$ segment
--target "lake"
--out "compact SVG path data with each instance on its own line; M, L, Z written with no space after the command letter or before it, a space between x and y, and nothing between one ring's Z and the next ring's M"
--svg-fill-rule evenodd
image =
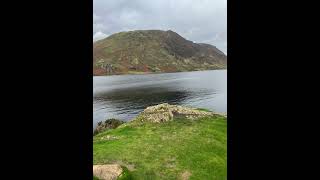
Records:
M93 76L93 125L94 129L98 122L111 118L117 118L125 121L129 121L148 106L164 103L189 106L197 108L205 108L216 112L225 113L227 112L227 70L213 70L209 71L182 72L176 73L151 74L141 75L126 75L104 76Z

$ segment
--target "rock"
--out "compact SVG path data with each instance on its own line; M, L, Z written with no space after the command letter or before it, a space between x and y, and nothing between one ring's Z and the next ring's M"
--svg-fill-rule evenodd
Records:
M118 177L122 174L123 170L120 165L116 164L107 164L103 165L93 165L93 175L98 178L102 180L114 180L118 179Z
M114 129L118 127L119 126L124 123L123 121L115 119L109 119L103 122L98 122L97 126L94 131L94 134L92 135L95 135L109 129Z
M181 175L181 180L189 180L191 175L193 175L188 171L184 171Z
M115 140L120 139L118 137L114 136L106 135L108 136L103 136L99 139L102 140Z
M197 109L186 107L175 105L171 105L167 103L163 103L165 104L161 104L154 106L147 107L138 117L141 121L157 122L157 123L161 122L165 122L173 120L174 118L178 118L195 119L202 117L216 115L216 113L203 111Z

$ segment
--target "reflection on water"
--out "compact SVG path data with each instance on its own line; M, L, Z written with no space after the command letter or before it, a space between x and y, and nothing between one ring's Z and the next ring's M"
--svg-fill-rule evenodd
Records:
M151 105L155 105L161 103L166 103L190 106L201 108L205 108L219 112L226 112L227 90L227 70L218 70L216 71L205 71L178 73L155 74L143 75L126 75L116 76L94 77L93 86L94 90L93 99L94 120L93 125L100 121L110 118L116 118L129 121L145 108Z

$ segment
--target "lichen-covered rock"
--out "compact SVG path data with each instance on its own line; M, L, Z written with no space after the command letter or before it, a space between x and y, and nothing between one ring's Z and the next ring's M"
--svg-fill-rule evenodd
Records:
M163 103L165 104L161 104L154 106L147 107L138 117L137 119L143 122L143 121L152 122L157 122L155 123L170 121L176 118L196 119L202 117L217 115L216 113L203 111L197 109L175 105L171 105L167 103Z
M108 136L103 136L99 139L102 140L106 140L110 141L111 140L115 140L119 139L119 137L107 135Z
M117 164L107 164L103 165L93 165L93 175L98 178L102 180L114 180L118 179L118 177L122 174L123 170L121 166Z
M114 129L118 127L119 126L124 123L123 121L116 119L107 119L107 120L103 122L99 122L97 125L97 126L94 131L93 135L95 135L109 129Z

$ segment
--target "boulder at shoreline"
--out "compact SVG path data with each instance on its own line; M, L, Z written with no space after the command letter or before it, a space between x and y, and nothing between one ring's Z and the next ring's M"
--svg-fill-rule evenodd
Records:
M140 113L138 117L134 120L132 121L151 122L158 123L170 121L174 119L180 118L191 119L191 120L203 117L216 115L218 114L208 111L206 111L193 108L176 105L171 105L167 103L163 103L155 106L151 106L146 108L142 113Z

